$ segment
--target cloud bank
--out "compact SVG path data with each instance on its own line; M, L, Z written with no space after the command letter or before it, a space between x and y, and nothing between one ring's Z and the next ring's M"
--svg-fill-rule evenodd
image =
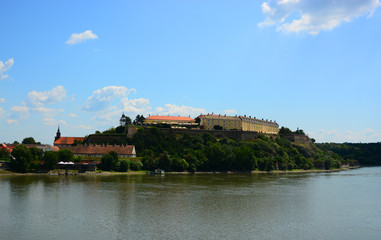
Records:
M91 31L92 30L88 30L82 33L73 33L65 43L69 45L78 44L85 41L89 39L98 39L98 36Z
M64 87L60 85L56 87L49 91L38 92L36 91L29 92L27 98L27 104L33 107L42 107L46 104L53 104L62 101L66 96L66 91Z
M54 104L62 101L66 96L66 91L63 86L59 85L48 91L42 91L40 92L36 91L32 91L27 94L26 100L22 102L20 106L16 105L10 108L10 112L7 117L8 117L7 124L13 124L17 123L21 119L28 119L31 113L38 113L42 115L44 124L49 125L53 125L57 123L52 117L58 112L62 112L62 109L46 108L45 105L48 104Z
M318 133L310 132L306 132L310 137L314 138L319 142L334 142L336 143L351 142L355 143L360 142L380 142L381 137L381 133L374 130L370 128L368 128L358 131L344 131L332 130L320 129Z
M368 17L372 15L375 10L381 5L379 0L319 0L315 1L311 0L267 0L261 4L262 10L266 17L264 21L258 24L259 27L263 27L277 25L277 31L281 31L286 33L299 32L306 32L315 35L324 30L331 30L342 23L349 22L356 18L367 15Z
M12 67L14 63L14 59L12 58L10 59L4 63L3 61L0 61L0 80L2 80L8 78L8 75L4 73L7 71Z
M132 92L136 92L136 90L134 89L129 89L123 86L108 86L101 89L94 91L92 95L88 98L85 104L82 108L83 111L94 112L104 110L109 107L114 100L126 97Z

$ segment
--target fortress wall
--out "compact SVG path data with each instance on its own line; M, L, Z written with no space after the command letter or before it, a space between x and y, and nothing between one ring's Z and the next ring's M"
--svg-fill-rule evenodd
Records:
M194 129L187 129L165 128L157 128L161 131L167 132L169 134L187 134L191 136L200 135L207 133L212 135L217 138L229 138L237 140L250 140L255 139L259 136L257 132L242 131L230 130L216 130ZM95 134L89 135L88 143L98 143L102 142L117 143L125 143L127 137L130 138L138 131L138 127L128 127L127 134L123 135L119 134L111 135L105 135ZM277 135L267 134L262 134L268 137L277 138ZM143 128L149 130L149 127L143 125Z

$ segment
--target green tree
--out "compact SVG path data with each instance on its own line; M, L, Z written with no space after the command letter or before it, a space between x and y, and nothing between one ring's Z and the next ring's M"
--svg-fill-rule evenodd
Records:
M22 144L36 144L36 142L34 138L32 137L28 137L23 139Z
M126 127L124 126L118 126L118 128L117 126L115 130L116 132L117 133L123 133L124 132Z
M81 140L75 139L72 145L72 146L76 146L82 144L83 142Z
M219 125L214 125L213 128L215 130L223 130L223 127Z
M130 170L137 171L141 170L143 166L142 162L140 161L129 161Z
M116 170L117 166L117 162L118 163L113 156L109 154L106 154L102 156L101 160L100 169L106 171Z
M44 162L44 167L49 170L55 169L57 167L58 159L58 152L50 151L46 151L42 159Z
M137 115L134 121L133 120L133 125L140 125L144 123L145 119L146 118L142 115Z
M118 163L119 159L117 152L113 151L110 151L108 154L112 156L114 160L114 162Z
M167 153L169 152L164 152L159 155L158 163L158 167L167 171L169 171L171 168L172 164L172 160L169 154Z
M58 152L58 157L59 161L65 162L69 162L73 161L73 152L69 149L60 149Z
M12 156L10 160L11 168L17 172L27 172L29 171L32 157L30 150L25 146L23 145L19 145L15 147L12 152Z
M177 157L173 159L173 170L178 171L184 171L189 168L189 164L188 163L185 159L181 159Z
M10 154L11 153L7 152L9 151L3 148L1 148L0 151L0 158L9 158Z
M235 149L235 153L236 159L233 166L237 170L245 170L252 171L256 164L253 150L247 145L245 144Z
M130 168L130 164L128 160L123 160L120 162L119 171L122 172L127 172Z
M43 150L35 147L31 147L30 149L29 147L32 157L32 161L38 161L42 160L43 152Z

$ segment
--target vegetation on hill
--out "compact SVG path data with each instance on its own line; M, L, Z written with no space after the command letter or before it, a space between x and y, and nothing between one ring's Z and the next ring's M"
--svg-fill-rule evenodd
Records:
M279 170L306 169L326 169L339 168L344 164L353 164L353 161L346 160L331 151L323 150L318 147L314 143L310 144L301 144L293 143L281 137L274 140L259 134L259 138L251 141L238 141L226 138L218 139L209 134L190 136L183 134L171 135L156 128L140 129L129 142L129 144L134 144L138 155L142 157L143 168L149 170L159 168L169 171L245 171L260 170L264 171Z
M353 159L358 160L360 165L381 165L381 142L376 143L344 143L340 144L336 143L331 143L317 144L318 147L326 151L330 151L334 152L342 157L346 161Z

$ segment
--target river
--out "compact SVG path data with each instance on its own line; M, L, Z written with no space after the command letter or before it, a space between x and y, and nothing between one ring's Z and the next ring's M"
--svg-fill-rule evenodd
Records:
M80 176L0 176L0 239L78 239L82 240L93 239L339 239L381 239L381 167L366 167L347 171L323 173L251 174L170 175L163 176L145 175Z

